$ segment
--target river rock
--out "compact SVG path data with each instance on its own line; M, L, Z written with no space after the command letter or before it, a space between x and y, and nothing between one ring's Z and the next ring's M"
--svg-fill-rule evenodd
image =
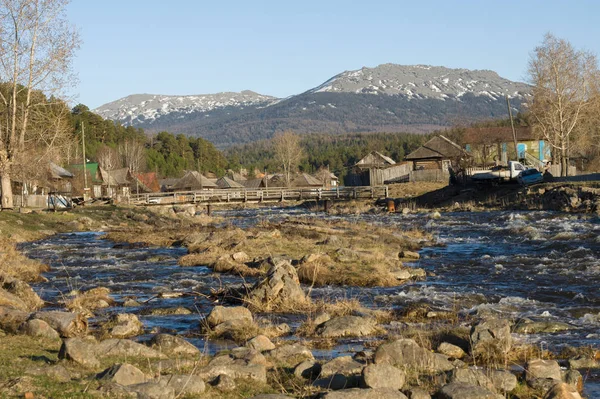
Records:
M143 332L143 325L135 314L124 313L120 313L112 316L109 322L110 328L108 329L108 333L111 337L118 338L127 338L139 335Z
M376 321L370 318L355 316L342 316L338 317L335 317L321 325L317 330L317 334L321 337L328 338L348 337L350 336L354 337L367 336L374 334L377 330Z
M190 395L199 395L205 391L205 383L200 377L193 375L163 375L158 377L157 382L161 385L167 386L173 388L176 394L181 396Z
M303 378L311 380L317 378L321 371L321 365L313 360L306 360L298 364L294 369L294 375L299 378Z
M579 392L583 391L583 387L584 382L582 374L577 370L568 370L563 373L563 377L562 380L573 387Z
M45 321L52 328L58 332L61 337L68 338L77 337L86 335L88 326L87 319L82 314L77 313L54 311L50 311L48 312L38 312L33 314L29 319L37 319Z
M336 390L355 387L358 387L360 383L360 375L364 366L363 364L355 361L349 356L342 356L334 359L322 365L319 377L313 384L320 387L330 389Z
M466 354L463 349L455 345L445 342L443 342L438 346L437 350L438 352L451 358L458 359L462 359Z
M231 256L231 258L235 261L244 263L250 261L250 258L245 252L241 251L239 252L233 253Z
M146 382L146 378L143 372L137 368L129 364L125 363L126 364L116 364L110 367L98 375L98 380L112 382L125 386L143 383Z
M97 344L95 349L97 353L102 354L101 357L112 356L129 356L149 358L165 358L166 356L155 350L139 343L126 339L108 339Z
M259 281L254 285L247 298L248 301L258 307L265 310L282 309L295 309L306 305L310 300L306 296L300 285L298 275L296 270L289 261L281 261L269 269L266 278Z
M246 342L245 346L258 351L261 352L270 350L275 349L275 345L271 341L269 338L263 335L259 335Z
M514 390L517 386L518 382L517 377L512 373L508 371L500 370L493 370L488 373L489 377L497 391L504 392L510 392Z
M561 372L560 367L557 361L553 360L549 360L535 359L527 362L525 366L526 380L528 381L532 379L542 378L543 379L552 379L558 381L562 381L562 376Z
M581 395L575 390L575 388L565 383L558 383L553 386L546 395L543 399L582 399Z
M510 325L507 320L491 318L491 319L483 320L473 326L471 330L470 336L472 344L472 350L474 355L482 355L490 351L497 351L504 354L508 353L510 351L512 344L512 339Z
M200 355L200 350L191 343L180 337L167 334L156 334L151 339L149 343L150 347L168 356L173 356L177 357L182 356L196 356Z
M313 321L313 323L315 326L319 326L328 321L331 319L331 315L330 314L325 312L321 312L316 315Z
M64 359L73 361L85 367L94 368L99 367L100 363L96 356L96 349L94 343L80 338L69 338L64 340L58 354L58 359Z
M600 368L600 362L592 358L582 355L580 355L575 357L568 360L569 368L572 369L593 369Z
M193 313L192 311L184 307L168 307L166 308L151 308L145 309L140 313L143 315L166 316L167 315L188 315Z
M26 335L34 337L40 337L50 339L60 339L60 336L58 332L52 328L49 324L42 320L36 319L32 319L34 320L29 320L22 324L20 328L19 327L19 332Z
M22 303L25 308L20 310L36 310L44 306L44 302L31 287L30 285L23 281L0 272L0 297L2 291L3 291L12 295L20 300L19 304ZM2 299L0 299L0 304L4 305L6 304L2 304Z
M570 330L575 327L566 323L555 321L534 321L527 319L521 319L516 325L513 332L520 334L527 334L550 333L554 333L562 331Z
M409 399L404 394L397 390L388 388L372 389L366 389L355 388L351 389L346 389L335 391L325 393L322 397L324 399Z
M199 370L197 374L201 377L206 380L214 379L222 374L235 379L239 378L255 380L264 383L266 382L266 368L267 362L263 355L256 351L248 348L236 348L228 354L215 357L210 361L208 365Z
M371 364L365 367L362 371L362 385L367 388L371 388L375 389L382 388L390 388L398 390L402 389L406 378L404 371L385 363L383 364Z
M233 391L236 387L236 382L234 378L226 374L220 374L215 380L213 384L216 389L223 392Z
M401 259L410 259L415 260L420 259L420 254L416 252L405 250L403 250L399 252L398 257Z
M165 386L157 382L145 382L145 383L133 385L127 387L129 392L133 392L137 393L137 399L175 399L175 392L173 388L169 386Z
M440 354L433 353L421 347L412 339L401 339L381 345L377 349L374 356L374 361L376 364L383 363L388 363L395 367L412 369L418 372L433 372L448 371L454 368L453 364L444 356Z
M453 382L443 387L438 393L438 398L441 399L504 399L504 396L492 392L485 388L480 386L476 386L460 382Z
M296 364L301 361L309 359L311 360L315 358L314 357L311 351L305 346L298 343L291 344L285 344L272 350L267 352L269 356L279 363L292 364Z
M136 300L131 298L126 298L128 299L125 299L122 306L125 307L138 307L142 305L137 301Z
M496 389L493 383L483 370L479 369L454 369L450 378L450 382L462 383L475 386L479 386L484 388L495 393Z
M421 389L417 388L412 388L404 392L406 395L408 399L431 399L431 395L427 392Z
M18 334L20 327L30 318L30 313L28 312L16 309L6 306L0 306L0 329L7 332Z
M241 306L233 307L215 306L211 311L206 320L210 327L214 327L218 325L227 321L234 320L245 320L251 322L253 321L253 316L249 309Z

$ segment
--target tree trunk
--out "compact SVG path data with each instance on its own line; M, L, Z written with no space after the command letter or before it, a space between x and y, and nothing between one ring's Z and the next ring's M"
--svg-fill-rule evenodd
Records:
M1 209L12 209L14 205L13 204L13 196L10 175L10 173L6 170L0 171L1 175L0 176L1 200Z
M566 155L564 150L561 150L561 177L564 177L568 175L567 170L568 165L567 164L567 160Z

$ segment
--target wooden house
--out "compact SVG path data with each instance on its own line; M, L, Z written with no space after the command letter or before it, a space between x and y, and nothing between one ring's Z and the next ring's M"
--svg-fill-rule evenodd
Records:
M160 192L161 188L156 172L149 172L147 173L137 173L133 174L134 181L131 186L131 191L138 193L145 193Z
M131 186L134 181L134 178L129 168L123 168L111 170L106 170L100 167L99 172L102 182L102 196L108 198L114 198L118 196L129 196L131 192Z
M218 188L217 184L204 176L200 173L196 171L189 171L177 182L176 182L172 188L172 191L191 191L207 189L214 189Z
M224 177L219 178L216 183L219 189L243 189L244 185L226 176L222 176Z
M405 179L409 172L405 165L396 163L393 159L374 150L355 164L353 172L346 177L346 185L353 186L377 186L387 184L387 182Z
M301 188L306 187L311 187L320 188L324 187L324 182L310 175L305 173L301 173L292 180L290 184L292 188L293 187Z
M439 135L434 137L417 149L406 156L405 160L412 163L412 170L441 170L447 173L451 166L458 166L458 163L462 160L470 158L470 155L459 145L442 135Z

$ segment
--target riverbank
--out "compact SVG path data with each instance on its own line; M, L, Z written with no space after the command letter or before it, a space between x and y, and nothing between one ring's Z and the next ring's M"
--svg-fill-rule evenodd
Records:
M449 392L459 388L491 397L535 398L564 380L573 387L559 386L566 390L581 388L582 377L576 371L584 361L589 365L599 363L594 351L573 349L568 353L552 353L536 345L509 340L508 336L523 324L512 318L490 317L495 312L460 313L448 302L442 307L413 304L386 312L361 304L361 298L337 297L327 293L336 287L377 285L383 294L386 290L380 281L364 283L377 274L374 266L388 272L401 262L400 251L406 262L402 270L417 270L415 263L427 264L433 260L418 260L417 249L434 244L428 233L416 228L385 227L372 222L378 217L322 220L315 217L280 217L238 228L225 222L227 215L210 220L204 216L165 214L129 209L105 211L90 210L68 214L55 222L41 219L44 226L68 233L75 226L85 231L106 231L119 245L99 236L89 250L101 244L103 253L93 249L94 273L98 274L133 259L136 267L149 264L148 272L157 274L151 297L126 298L128 289L113 273L104 277L123 292L89 291L88 300L79 300L77 310L91 316L85 329L65 330L58 325L46 322L60 337L47 341L22 336L25 327L6 332L7 348L0 348L0 361L7 363L16 356L15 345L23 346L23 360L0 373L3 392L21 396L28 391L52 397L139 395L153 389L171 398L187 388L170 386L167 381L184 380L198 391L187 391L179 397L250 397L259 393L284 393L290 397L370 397L403 397L400 390L410 397L451 397ZM164 319L157 325L166 326L177 320L188 319L191 330L166 337L158 337L164 329L143 330L137 322ZM175 338L183 336L188 339L227 340L227 352L197 351ZM74 238L74 246L68 246L68 235L51 244L67 256L95 236ZM338 266L330 269L322 265L302 269L326 255ZM150 246L177 245L188 249L168 253L154 251ZM189 281L200 275L224 281L220 286ZM30 310L20 312L23 322L47 319ZM152 296L165 303L175 301L184 305L177 309L158 305L150 306ZM74 293L53 306L62 310L78 295ZM345 277L355 264L363 271L352 281ZM441 216L422 213L421 217L435 226ZM332 281L319 282L314 276L322 269ZM555 325L527 325L527 330L559 328ZM125 363L130 380L121 379L120 363ZM570 369L557 375L557 358ZM51 378L36 376L33 368L41 368ZM361 342L360 350L338 349ZM56 277L72 275L75 271L51 274ZM186 274L169 284L170 275ZM116 348L111 356L103 356L107 348ZM65 271L78 266L78 262L65 265ZM143 315L157 310L174 313ZM126 279L137 272L132 269L122 277ZM147 285L139 276L133 284ZM420 271L420 278L435 278ZM416 216L407 216L407 227ZM141 341L140 347L126 337Z

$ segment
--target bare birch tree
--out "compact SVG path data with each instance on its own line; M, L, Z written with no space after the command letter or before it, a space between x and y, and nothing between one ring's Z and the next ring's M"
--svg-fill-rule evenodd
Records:
M121 161L120 156L117 150L106 145L102 145L98 150L96 157L98 161L99 166L105 170L109 171L120 168L122 164Z
M118 150L121 157L124 165L134 174L139 172L145 167L144 163L145 159L145 149L144 144L136 140L132 139L128 139L119 145Z
M276 162L281 165L283 170L286 186L289 187L291 182L291 174L296 171L304 155L302 148L300 145L300 137L291 131L284 131L286 132L276 134L273 139L272 143Z
M0 169L1 205L2 209L13 208L11 177L16 162L26 150L26 139L30 126L30 120L35 104L32 100L33 95L36 90L43 92L48 96L59 96L61 91L72 79L70 68L73 55L79 44L78 34L67 22L65 8L69 0L0 0L0 81L8 83L10 89L8 95L0 94L0 111L3 115L0 125Z
M565 177L568 173L568 160L578 134L582 134L581 121L586 109L590 104L590 96L597 74L597 60L595 55L585 51L577 50L566 40L556 38L551 34L547 34L540 46L535 49L530 59L528 72L531 83L534 87L533 92L534 99L530 109L534 127L552 147L553 159L559 161L561 168L561 175Z

